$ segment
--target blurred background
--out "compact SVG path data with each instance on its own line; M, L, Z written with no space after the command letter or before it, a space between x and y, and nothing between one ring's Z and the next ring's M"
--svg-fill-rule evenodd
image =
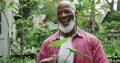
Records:
M35 63L35 60L38 55L42 42L48 37L54 33L55 33L58 28L58 26L56 16L56 7L59 1L63 1L61 0L0 0L0 63ZM111 63L120 63L120 0L69 0L74 3L78 12L77 17L77 23L80 28L93 34L99 38L100 39L106 53Z

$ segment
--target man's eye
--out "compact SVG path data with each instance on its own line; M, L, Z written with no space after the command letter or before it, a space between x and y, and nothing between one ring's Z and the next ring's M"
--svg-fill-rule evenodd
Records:
M70 13L70 11L66 10L65 13Z

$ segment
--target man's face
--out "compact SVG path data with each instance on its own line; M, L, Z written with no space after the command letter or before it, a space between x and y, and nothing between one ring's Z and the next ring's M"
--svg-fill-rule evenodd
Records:
M68 26L71 20L74 20L75 15L75 11L70 4L66 3L68 4L64 3L61 3L63 4L58 5L57 12L57 18L60 23L65 27Z
M59 25L60 30L64 32L64 33L68 33L71 32L71 31L73 28L75 24L75 10L72 6L71 4L67 3L61 3L63 4L59 4L57 10L57 16L58 22L60 26Z

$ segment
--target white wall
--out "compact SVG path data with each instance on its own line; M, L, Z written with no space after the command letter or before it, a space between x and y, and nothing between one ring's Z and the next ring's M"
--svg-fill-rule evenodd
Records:
M0 46L0 54L3 55L5 56L3 57L8 57L8 34L9 30L8 29L8 25L6 21L6 19L4 13L2 13L2 15L1 22L2 24L1 28L2 26L1 30L2 32L1 33ZM5 11L6 16L10 16L9 15L7 12L8 11ZM7 17L8 19L9 21L9 18Z
M9 10L4 10L6 11L2 12L2 16L1 21L2 25L1 28L2 26L1 30L0 41L0 54L4 56L4 57L8 57L9 55L9 38L11 38L15 39L15 29L14 18L12 13L12 9L7 9Z

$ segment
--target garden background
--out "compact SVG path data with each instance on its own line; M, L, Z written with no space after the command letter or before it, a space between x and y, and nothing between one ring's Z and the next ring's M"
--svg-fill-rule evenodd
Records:
M56 16L56 7L58 2L62 0L0 0L0 63L34 63L36 58L38 57L38 55L42 42L48 37L57 31L58 27ZM100 39L106 53L111 63L119 63L120 61L120 0L69 0L75 3L76 8L78 12L77 17L77 23L79 27L80 28L93 34L99 38Z

